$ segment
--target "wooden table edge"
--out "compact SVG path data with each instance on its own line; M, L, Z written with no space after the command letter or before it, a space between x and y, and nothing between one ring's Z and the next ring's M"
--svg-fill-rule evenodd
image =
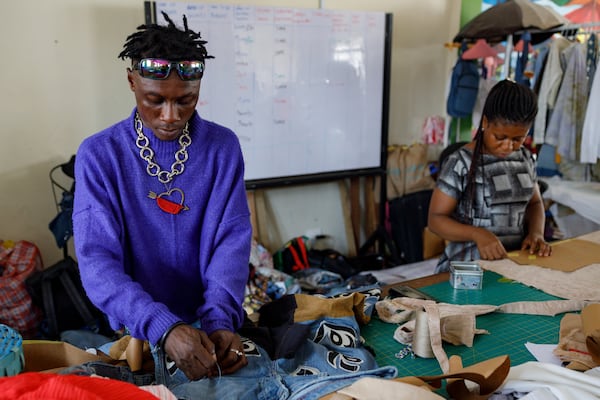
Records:
M389 284L382 286L382 297L387 296L389 288L396 285L405 285L414 288L420 288L432 285L449 280L450 272L443 272L435 274L409 280L401 281L395 283Z

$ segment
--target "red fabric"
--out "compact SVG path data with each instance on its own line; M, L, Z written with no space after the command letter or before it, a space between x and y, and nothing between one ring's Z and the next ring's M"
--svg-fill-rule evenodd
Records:
M96 377L73 375L64 375L36 372L27 372L12 377L0 378L0 400L79 400L156 400L157 398L152 394L139 388L133 384L116 380Z
M35 244L25 241L18 241L12 246L7 246L5 241L0 248L0 265L3 269L0 279L0 322L18 331L24 339L28 339L35 336L42 318L42 311L34 305L25 285L25 281L34 271L42 269L42 261L39 249Z

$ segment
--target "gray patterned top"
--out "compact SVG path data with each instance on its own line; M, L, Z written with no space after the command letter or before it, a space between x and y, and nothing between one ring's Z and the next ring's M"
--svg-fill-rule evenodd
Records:
M472 150L463 147L450 155L444 165L436 184L441 191L459 201L453 216L457 220L469 223L474 226L486 228L497 236L508 251L520 248L525 232L524 220L526 207L532 196L537 177L534 160L528 149L522 147L505 158L500 158L485 153L483 157L483 178L481 166L477 169L475 194L472 206L464 190L472 158ZM449 271L450 261L465 261L478 260L480 255L474 242L450 242L440 258L435 272Z

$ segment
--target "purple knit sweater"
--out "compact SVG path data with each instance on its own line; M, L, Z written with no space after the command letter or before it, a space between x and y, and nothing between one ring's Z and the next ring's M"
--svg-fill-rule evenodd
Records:
M135 109L130 117L84 140L77 153L75 171L76 186L73 219L75 248L84 287L92 302L108 315L112 328L127 326L133 336L156 343L169 326L180 320L189 323L199 320L202 328L209 334L218 329L237 330L243 321L242 303L247 279L251 236L251 227L245 191L243 158L237 137L231 130L201 119L196 112L190 121L190 135L192 139L184 172L173 179L171 188L181 188L185 197L176 192L160 199L182 204L190 208L174 215L160 209L156 198L149 197L149 192L160 194L166 191L165 186L146 172L147 163L139 155L133 121ZM178 141L160 141L149 129L143 128L162 170L170 171L175 152L179 149Z

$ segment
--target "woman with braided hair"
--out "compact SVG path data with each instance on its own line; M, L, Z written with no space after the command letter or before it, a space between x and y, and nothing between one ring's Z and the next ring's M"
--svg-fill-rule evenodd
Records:
M252 232L244 182L244 165L239 141L231 130L201 118L196 109L206 60L210 58L199 33L189 30L185 16L183 29L178 28L165 13L166 25L151 24L139 26L137 31L129 36L119 57L132 60L127 72L129 86L135 97L136 105L129 117L85 139L78 149L75 167L76 190L73 219L76 252L85 289L92 302L107 315L113 329L127 328L134 338L150 341L156 361L157 382L168 385L235 372L248 364L242 340L237 333L245 318L242 303L249 271L248 266Z
M428 228L449 242L437 265L436 272L449 271L450 261L495 260L507 257L507 250L528 249L530 253L545 256L551 255L553 249L544 239L544 210L542 198L536 180L535 162L531 154L523 145L537 113L537 98L531 89L509 80L503 80L492 88L485 102L479 127L473 140L450 155L442 168L431 199L428 218Z

